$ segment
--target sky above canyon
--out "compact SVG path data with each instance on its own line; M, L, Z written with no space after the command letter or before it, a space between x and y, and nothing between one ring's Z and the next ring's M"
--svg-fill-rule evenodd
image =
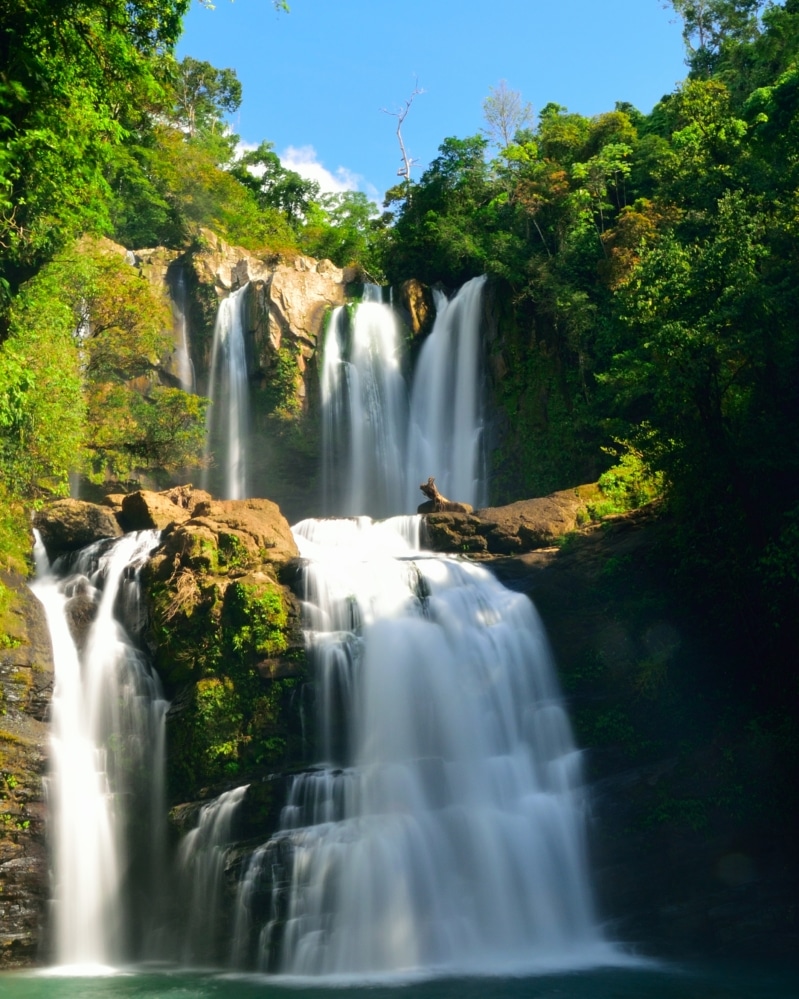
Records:
M243 85L244 100L230 124L247 146L270 140L285 165L319 181L325 190L360 189L378 202L396 181L401 162L394 113L419 89L401 130L409 153L417 162L413 175L418 179L446 137L475 135L484 126L483 101L502 79L538 112L549 101L590 117L613 109L616 101L628 101L646 113L687 74L680 28L672 9L661 0L407 0L290 0L291 13L276 13L270 0L216 0L215 10L193 3L177 53L235 69Z

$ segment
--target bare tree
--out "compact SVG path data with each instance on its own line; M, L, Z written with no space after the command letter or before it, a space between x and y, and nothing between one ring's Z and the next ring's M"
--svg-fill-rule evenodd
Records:
M406 195L410 199L411 171L418 161L410 157L405 146L402 134L402 126L416 97L424 93L423 89L419 88L417 80L415 87L409 98L403 101L402 106L394 112L383 107L383 112L397 118L397 125L396 132L400 148L402 165L397 171L398 176L405 177Z
M507 82L503 79L494 87L490 88L489 95L483 102L483 116L487 126L482 131L492 144L504 149L510 145L519 130L534 123L534 113L531 103L523 101L520 92L508 88Z

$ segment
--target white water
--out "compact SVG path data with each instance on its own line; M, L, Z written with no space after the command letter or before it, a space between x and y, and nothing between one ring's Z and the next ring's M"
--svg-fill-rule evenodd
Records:
M351 321L344 307L334 311L326 333L321 376L323 435L323 486L325 511L334 515L384 517L415 510L422 499L418 486L433 475L442 494L477 507L486 503L486 475L483 445L483 377L481 361L481 300L485 278L476 278L464 285L449 302L443 294L436 294L437 314L433 329L420 351L410 392L403 374L404 344L393 310L380 302L378 290L368 285L363 303L356 307Z
M248 465L247 442L249 430L249 391L244 333L247 284L220 301L214 330L208 392L211 403L208 410L206 429L207 438L206 458L213 458L215 465L221 469L220 493L226 499L239 499L248 497ZM210 477L207 471L203 485L208 488Z
M46 786L52 815L54 949L57 964L94 967L107 965L124 957L134 934L145 949L164 873L165 839L164 748L164 719L167 706L156 678L131 640L140 620L137 572L159 539L157 531L145 531L84 548L65 573L51 571L42 547L37 545L37 580L32 588L45 608L55 654L55 686L52 706L51 773ZM147 859L138 888L148 899L149 914L137 913L126 902L128 879L136 862L129 827L135 821L143 826L142 849ZM70 602L94 603L94 618L79 651L66 621Z
M366 520L301 522L293 531L307 563L305 583L308 639L316 676L323 759L316 770L295 777L278 835L254 855L239 890L235 960L296 975L367 975L437 969L459 972L584 966L614 959L595 922L585 854L581 764L560 698L544 634L529 600L502 587L490 574L475 565L418 552L418 518L404 517L378 525ZM256 912L257 900L270 880L274 889L271 910Z
M177 375L183 390L189 392L194 391L194 370L189 347L188 336L188 325L186 311L186 293L185 274L180 268L175 284L172 305L174 327L177 334L178 344L176 350L176 357Z

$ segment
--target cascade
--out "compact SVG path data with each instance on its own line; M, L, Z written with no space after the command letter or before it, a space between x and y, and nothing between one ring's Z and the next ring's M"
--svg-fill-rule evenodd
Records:
M244 785L224 793L201 808L197 825L182 840L177 854L183 930L182 934L181 959L186 965L211 964L217 958L221 939L222 900L226 857L231 841L234 816L249 786Z
M324 343L321 382L323 453L323 475L326 510L338 514L387 516L401 512L404 477L404 456L407 413L407 391L402 371L402 344L393 310L381 304L378 287L366 285L363 302L355 309L352 318L345 307L338 307L331 316Z
M55 661L55 686L52 705L52 765L46 788L52 812L54 952L59 965L104 966L127 956L133 939L143 952L152 945L146 934L156 929L156 917L165 868L164 718L167 706L158 681L134 641L140 622L138 571L158 541L158 532L147 531L93 544L71 558L61 558L50 568L42 546L37 544L37 580L32 588L44 606L51 634ZM68 618L79 621L93 615L92 624L74 640ZM137 884L136 903L143 899L144 911L135 904L129 890L133 876Z
M221 480L216 490L229 500L248 497L248 464L247 445L249 430L249 391L244 333L247 284L220 301L214 329L208 392L211 403L208 410L206 429L207 439L206 458L213 457L221 471ZM204 478L204 487L209 489L210 477L208 469Z
M192 392L194 388L194 370L189 347L186 299L186 290L185 273L181 267L174 283L172 298L173 321L178 340L176 351L177 374L182 390Z
M304 521L294 529L305 563L305 611L319 703L321 760L315 770L295 776L278 834L254 853L238 890L233 955L237 963L299 975L380 974L414 969L485 972L584 965L608 960L612 952L596 925L587 871L581 765L561 700L542 628L528 599L506 589L479 566L419 551L419 517L405 517L377 524L368 520ZM266 910L260 901L270 889L273 902Z
M435 295L437 313L434 326L419 355L410 392L403 374L403 343L393 310L381 302L378 287L367 286L363 302L350 313L343 307L333 312L324 341L321 381L323 437L323 488L325 513L347 516L364 515L383 517L415 510L420 501L419 484L434 475L442 494L476 506L485 504L485 458L483 448L483 378L481 360L481 303L485 277L467 282L450 301L441 292Z

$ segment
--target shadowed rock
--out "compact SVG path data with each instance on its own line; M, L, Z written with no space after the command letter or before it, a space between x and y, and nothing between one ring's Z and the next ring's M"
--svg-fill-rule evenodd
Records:
M50 503L34 515L33 523L40 533L49 558L52 560L59 555L77 550L87 545L104 538L121 536L122 531L112 509L96 504L74 499L61 499Z

